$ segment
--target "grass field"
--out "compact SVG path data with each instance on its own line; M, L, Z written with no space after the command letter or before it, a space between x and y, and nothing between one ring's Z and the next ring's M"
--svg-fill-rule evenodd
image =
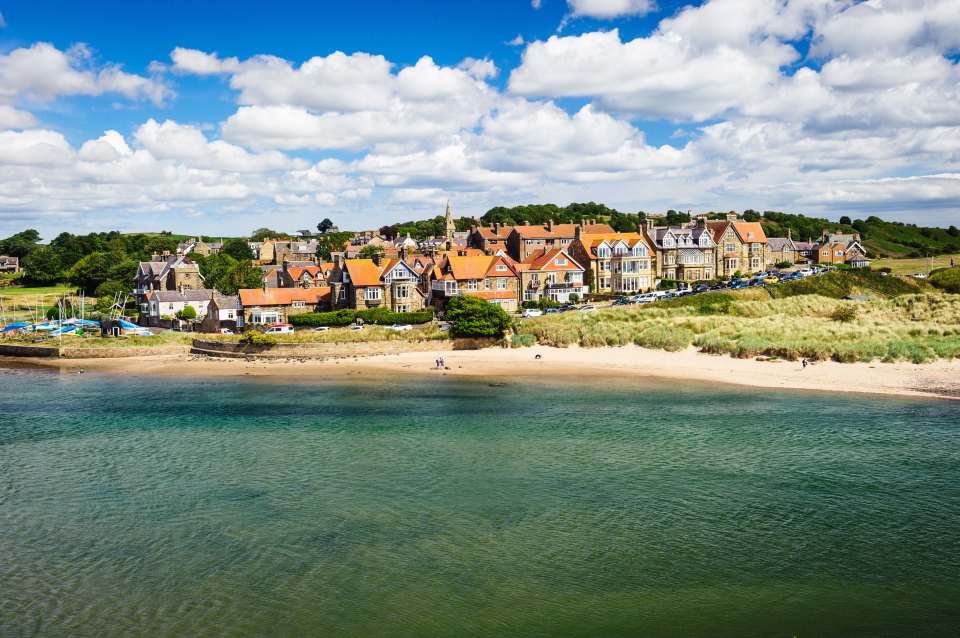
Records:
M886 267L891 268L891 273L896 274L907 275L919 273L927 273L932 269L950 267L951 258L955 264L960 265L960 254L954 254L952 255L941 255L931 258L903 259L876 259L871 261L871 269L876 270Z
M72 286L60 285L62 286L32 287L10 287L0 288L0 298L7 298L14 300L24 297L37 296L54 295L73 294L77 289Z

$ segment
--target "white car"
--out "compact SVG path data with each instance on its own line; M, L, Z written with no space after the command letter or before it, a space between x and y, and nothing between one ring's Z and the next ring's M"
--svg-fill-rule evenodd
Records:
M921 273L917 273L910 276L917 279L925 279L928 277L927 274Z
M324 332L329 330L329 326L321 326L313 328L313 331L320 332Z
M387 329L395 331L412 331L414 327L410 324L395 324L388 327Z
M579 310L583 312L593 311L597 311L597 307L592 305L588 305L581 307Z
M290 324L272 324L270 328L264 332L267 334L289 334L294 332L294 327Z
M355 331L359 331L364 330L364 326L358 324L356 325L351 326L350 330Z
M521 316L525 318L530 317L538 317L543 315L543 311L538 309L530 308L523 310Z
M814 271L810 268L805 268L798 271L802 277L808 277L814 274Z

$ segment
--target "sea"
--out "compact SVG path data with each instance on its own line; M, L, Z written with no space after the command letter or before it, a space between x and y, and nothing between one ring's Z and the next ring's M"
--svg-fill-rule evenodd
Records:
M943 400L778 391L644 379L510 379L407 376L294 377L265 380L112 375L0 366L0 637L30 636L633 637L959 636L960 632L960 403Z

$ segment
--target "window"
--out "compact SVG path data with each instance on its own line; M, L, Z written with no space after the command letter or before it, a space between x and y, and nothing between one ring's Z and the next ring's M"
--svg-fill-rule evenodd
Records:
M467 281L467 286L468 290L470 290L474 291L478 289L478 284L477 280L471 280Z
M550 284L555 284L556 282L556 275L553 273L549 273L547 279L547 283Z
M340 291L338 296L340 301L344 301L346 298L346 289L345 287L341 287Z
M169 303L168 305L168 309L171 310L175 309L174 308L174 303Z
M305 307L305 301L299 300L297 300L292 302L292 307L295 309L301 309Z
M506 271L507 269L506 265L500 264L499 263L496 267L496 271L501 272Z
M668 248L673 247L674 247L675 243L673 238L669 236L663 238L663 246Z
M381 299L381 295L382 291L379 287L369 287L364 289L364 297L366 301L377 301Z
M726 246L726 252L730 253L735 251L735 247L733 243L727 243Z
M564 266L568 265L568 260L563 258L559 258L554 261L555 265L560 266Z
M533 301L537 299L535 297L536 293L535 289L527 288L524 292L524 301Z
M612 255L609 247L604 245L605 246L600 246L597 250L598 257L603 258L608 258Z
M507 288L507 282L506 278L498 278L497 281L497 289L500 290L506 290Z
M484 289L486 290L490 290L491 288L491 283L490 279L486 278L488 279L484 279Z
M537 285L539 284L539 275L536 273L532 273L531 276L530 280L532 284Z
M399 298L407 298L409 295L409 286L401 286L396 289L396 296Z

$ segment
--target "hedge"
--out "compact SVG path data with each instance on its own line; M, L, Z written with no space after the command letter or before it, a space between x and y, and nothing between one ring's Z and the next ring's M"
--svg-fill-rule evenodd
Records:
M371 308L360 311L349 309L342 309L334 312L294 314L289 316L289 322L295 326L313 327L324 326L346 326L355 322L358 317L366 323L381 324L392 324L399 323L420 324L429 322L434 318L431 310L403 313L395 313L383 308Z

